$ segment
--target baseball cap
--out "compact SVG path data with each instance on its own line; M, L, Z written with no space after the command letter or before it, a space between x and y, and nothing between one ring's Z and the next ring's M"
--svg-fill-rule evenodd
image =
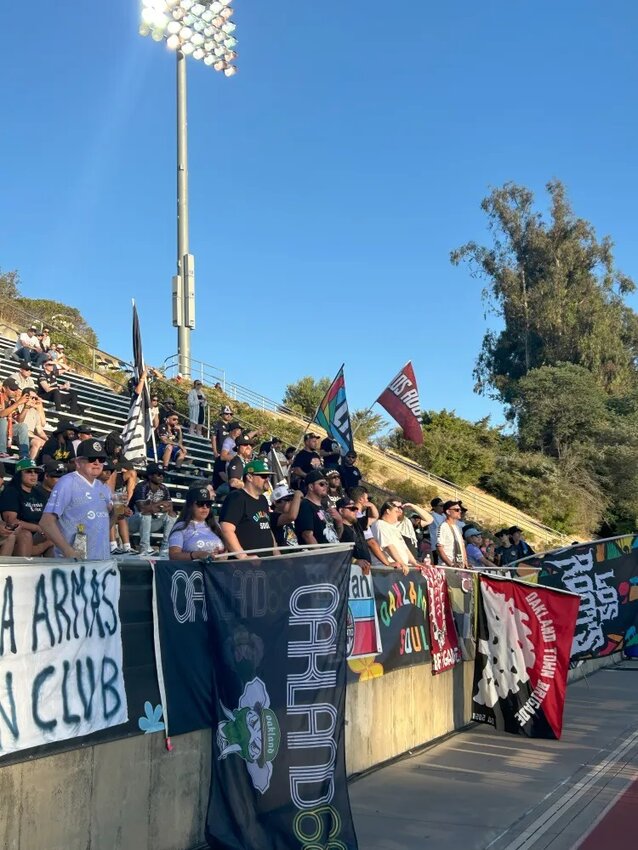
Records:
M337 509L347 508L351 508L355 509L355 505L352 499L348 497L342 497L337 501L336 506Z
M106 459L107 455L103 444L97 440L84 440L78 446L76 452L76 457L81 458L96 457L102 459Z
M236 448L240 446L244 446L248 445L252 446L252 442L250 438L245 435L240 435L235 441Z
M517 526L514 525L508 529L508 533L511 535L517 532L522 534L522 529L521 529Z
M3 386L7 389L12 391L16 391L20 388L15 379L10 377L3 381Z
M275 487L272 493L272 501L276 502L280 500L290 498L294 495L294 491L293 491L285 484L280 484Z
M15 472L20 472L26 470L41 470L44 468L37 464L34 459L28 458L23 458L16 463L15 468Z
M463 536L467 538L472 537L480 536L481 532L474 527L472 527L463 530Z
M304 435L304 441L305 441L311 438L318 438L321 436L313 432L309 432Z
M228 426L228 430L230 431L238 429L242 429L240 423L236 421L231 421Z
M53 477L61 477L67 473L68 471L66 464L64 463L53 460L47 461L44 465L44 470L46 475Z
M232 415L232 410L230 406L226 405L221 407L220 411L220 415Z
M19 364L19 369L21 369L31 371L32 368L30 363L27 361L21 361Z
M314 469L309 473L308 473L304 480L307 485L315 483L319 481L326 480L326 476L324 470Z
M71 421L67 420L61 420L53 433L54 435L63 433L69 430L75 431L76 433L79 431L80 425Z
M162 465L154 462L148 462L146 469L146 477L156 474L164 474L164 469Z
M212 503L211 495L207 487L195 486L189 488L186 495L186 503L190 504L201 501Z
M460 501L456 500L449 500L443 503L443 509L446 511L451 508L457 506L461 507L461 505Z
M92 429L90 425L88 425L78 424L77 431L78 434L93 434Z
M256 459L248 462L244 467L243 474L245 476L250 473L260 475L266 474L271 475L276 474L272 471L271 471L266 461L262 459Z

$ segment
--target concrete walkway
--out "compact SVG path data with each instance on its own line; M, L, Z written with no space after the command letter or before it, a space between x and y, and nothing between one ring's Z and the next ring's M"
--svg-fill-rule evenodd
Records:
M360 850L575 850L582 842L582 850L614 850L638 846L638 811L630 836L618 813L634 790L627 791L638 776L638 661L627 661L615 667L603 669L568 688L562 740L558 741L534 740L495 732L483 724L459 733L413 757L407 757L350 784L350 793ZM597 848L596 835L609 833L602 826L615 822L617 839Z

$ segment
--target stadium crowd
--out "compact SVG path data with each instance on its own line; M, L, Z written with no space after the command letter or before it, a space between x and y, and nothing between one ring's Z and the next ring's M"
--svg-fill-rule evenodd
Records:
M341 456L337 442L309 430L297 449L259 431L242 427L228 404L223 406L211 431L212 475L191 480L182 506L176 505L164 480L171 471L179 471L187 459L182 426L201 436L207 402L200 381L194 381L187 398L188 416L181 424L174 400L149 392L153 437L147 446L148 461L143 471L125 456L122 434L116 431L97 439L88 423L76 419L91 410L81 408L74 390L62 376L67 369L62 346L52 345L47 327L40 332L31 327L16 342L17 371L4 381L0 392L0 459L7 458L13 441L20 454L13 477L0 494L0 555L106 558L113 555L171 558L177 560L211 557L249 558L248 553L344 542L353 544L353 558L366 571L378 565L407 570L431 563L470 570L503 567L533 552L516 526L498 531L493 541L471 522L461 501L433 499L428 509L391 497L377 505L364 485L354 449ZM63 415L54 431L48 435L44 400ZM131 394L140 394L149 376L144 372L139 382L129 381ZM137 550L131 545L131 537L140 538ZM158 546L153 546L152 536L161 536Z

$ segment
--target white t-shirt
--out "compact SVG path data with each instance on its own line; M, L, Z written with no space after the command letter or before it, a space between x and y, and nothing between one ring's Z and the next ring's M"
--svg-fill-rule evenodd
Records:
M455 524L451 525L446 522L442 522L439 526L437 538L437 545L440 545L448 558L454 564L463 567L463 562L464 544L460 530ZM455 556L455 548L456 550L456 559Z
M398 553L402 563L410 563L412 556L405 542L397 525L389 523L380 519L372 524L372 534L390 560L394 560L387 550L387 546L391 545L395 547ZM373 565L381 565L381 562L373 555Z

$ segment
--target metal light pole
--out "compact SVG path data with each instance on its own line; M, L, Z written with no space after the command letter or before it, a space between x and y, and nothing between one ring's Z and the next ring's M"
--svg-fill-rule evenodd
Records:
M173 280L173 325L177 327L178 371L185 377L190 377L191 363L190 333L195 326L194 257L189 252L188 158L187 103L186 57L179 49L176 55L177 84L176 91L177 115L177 273Z
M232 20L231 0L141 0L142 6L140 31L141 35L151 35L156 42L165 39L168 47L176 51L177 84L176 88L177 112L177 273L172 280L173 325L178 328L178 368L184 377L191 376L191 332L195 327L195 303L194 258L189 249L188 155L186 57L191 56L229 77L234 75L238 69L232 64L237 55L234 49L238 43L232 34L237 27Z

